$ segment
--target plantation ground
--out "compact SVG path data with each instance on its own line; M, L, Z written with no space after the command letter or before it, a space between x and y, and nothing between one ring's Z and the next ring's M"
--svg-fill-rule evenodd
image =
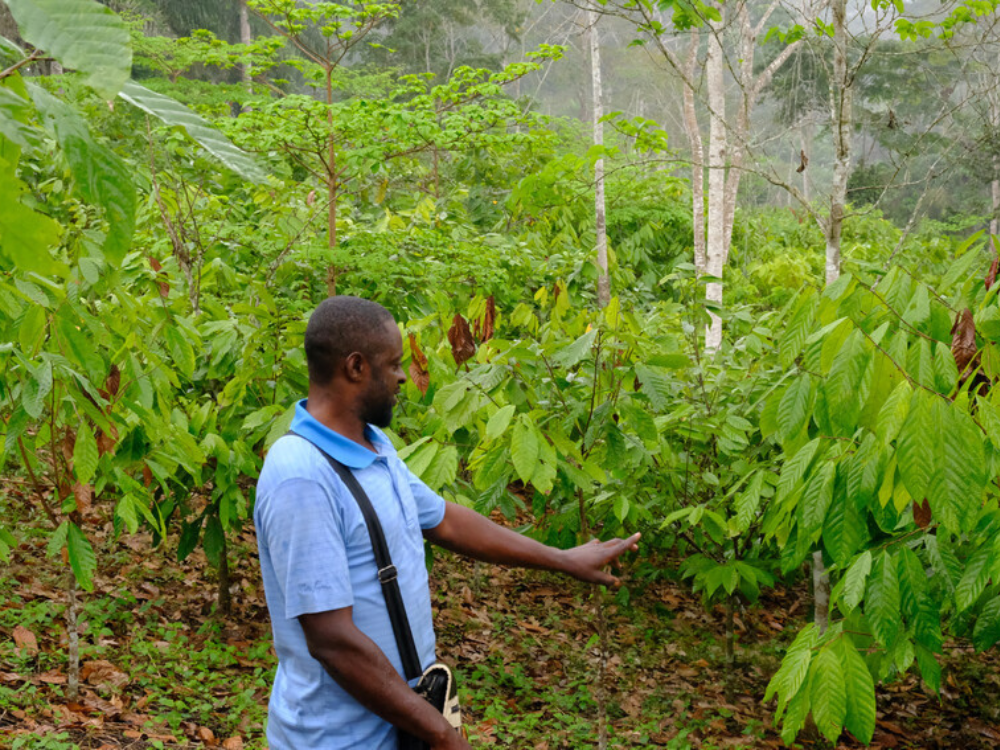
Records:
M737 613L739 664L734 673L724 665L722 611L707 613L686 586L670 579L677 565L665 559L659 580L638 580L653 567L633 561L629 607L605 599L607 650L602 656L598 607L590 588L543 573L504 570L441 556L432 572L440 655L459 666L465 715L474 747L563 749L596 747L602 701L610 724L609 747L728 748L781 747L762 694L788 640L808 611L806 585L766 595L759 606ZM26 540L15 554L0 595L0 746L13 749L124 748L261 748L268 687L274 664L252 532L243 533L233 551L234 613L226 622L214 617L214 585L198 552L180 566L166 550L149 555L149 538L112 538L104 531L101 570L115 573L98 578L95 593L83 595L84 622L81 627L82 690L77 702L66 701L65 592L41 541ZM962 644L949 644L943 701L927 693L909 677L881 691L874 748L974 748L1000 745L999 672L995 658L974 654ZM803 747L830 747L809 732L800 739ZM599 681L602 660L607 664L604 686ZM845 736L844 748L859 746Z

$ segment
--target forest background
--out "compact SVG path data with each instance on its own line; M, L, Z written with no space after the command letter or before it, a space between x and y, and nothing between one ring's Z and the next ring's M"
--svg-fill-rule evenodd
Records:
M356 293L387 305L402 326L410 376L390 435L413 470L441 494L558 546L643 530L643 553L627 564L625 587L610 593L430 555L442 652L457 662L473 745L512 747L994 746L999 737L993 647L1000 638L1000 436L996 224L1000 211L1000 50L993 2L670 2L535 3L518 0L332 3L285 0L10 0L0 6L0 554L8 565L0 584L0 741L13 748L261 746L273 664L252 530L253 484L268 446L284 432L307 383L301 341L307 313L329 293Z

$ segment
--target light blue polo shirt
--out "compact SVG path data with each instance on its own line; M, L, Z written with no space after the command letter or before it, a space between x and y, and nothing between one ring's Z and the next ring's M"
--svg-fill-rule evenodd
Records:
M377 450L376 454L322 425L306 411L304 399L297 406L291 429L305 437L283 436L270 449L259 478L254 515L264 586L279 663L269 705L267 734L270 750L396 750L396 730L345 692L310 654L298 616L353 606L353 622L380 647L401 676L403 669L380 583L369 533L355 499L311 440L352 470L378 514L394 565L423 669L435 661L435 641L421 530L436 527L444 518L445 502L409 471L383 433L369 424L365 434Z

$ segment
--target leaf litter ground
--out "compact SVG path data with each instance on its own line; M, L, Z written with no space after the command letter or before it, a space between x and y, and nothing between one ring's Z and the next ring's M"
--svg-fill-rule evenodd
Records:
M687 588L666 577L629 585L630 607L580 584L545 573L505 570L440 554L431 573L441 657L459 666L465 717L473 747L565 749L597 747L599 716L608 716L608 747L727 748L782 747L761 697L786 645L807 614L808 591L803 586L766 593L758 606L737 612L738 665L727 669L723 652L722 611L707 612ZM234 613L224 621L214 613L215 588L198 553L179 565L142 535L114 541L105 533L100 557L105 563L93 593L81 595L81 689L75 702L66 699L65 575L57 578L40 542L24 542L16 552L0 592L0 747L54 750L136 748L262 748L267 696L274 665L252 531L232 545ZM1000 746L999 669L995 655L977 655L960 643L946 651L946 676L940 701L909 675L880 690L878 724L872 748L972 748ZM798 741L801 747L832 747L808 730ZM837 748L860 747L845 734ZM602 649L600 603L608 639ZM667 559L662 568L668 573L677 567Z

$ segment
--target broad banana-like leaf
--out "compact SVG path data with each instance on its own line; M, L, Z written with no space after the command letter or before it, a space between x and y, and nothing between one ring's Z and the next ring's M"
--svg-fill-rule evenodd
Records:
M17 23L21 36L32 45L58 60L64 67L88 73L87 83L104 98L112 99L131 74L132 53L128 28L120 17L108 8L92 0L7 0L7 4Z
M263 182L266 176L251 155L238 148L223 134L201 117L184 105L171 98L148 89L132 80L128 80L118 95L126 101L169 125L182 127L190 137L224 165L245 179L255 182Z

